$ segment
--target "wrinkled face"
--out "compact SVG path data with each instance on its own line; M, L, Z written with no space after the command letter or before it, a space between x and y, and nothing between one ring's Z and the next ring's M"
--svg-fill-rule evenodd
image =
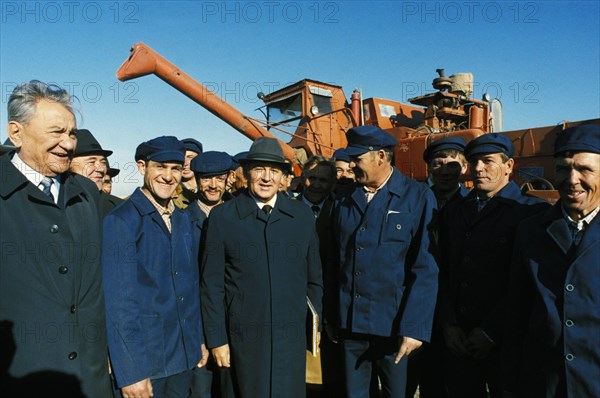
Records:
M383 151L370 151L354 157L355 156L350 157L351 161L349 165L353 171L357 182L368 187L378 185L378 180L381 176L382 170L382 163L388 161L384 159ZM389 173L389 167L384 169Z
M304 186L303 195L307 200L314 204L319 204L324 201L334 188L335 182L335 178L330 168L322 164L318 164L309 170L303 173L302 180Z
M474 184L474 188L478 191L479 196L488 197L492 197L504 187L509 182L509 178L513 168L514 160L510 159L504 161L501 153L493 153L489 154L478 154L469 159L470 167Z
M200 200L206 204L211 206L220 203L222 196L225 191L228 177L229 173L224 173L224 174L215 176L207 177L199 177L197 181L198 188L198 192Z
M93 181L97 185L99 190L102 190L103 182L107 171L106 158L102 155L87 155L85 156L78 156L73 158L71 162L70 169L73 173L79 174Z
M194 178L194 173L190 168L191 161L199 154L195 152L190 150L186 150L185 155L185 159L182 174L182 179L183 181L187 181L193 178Z
M143 189L149 192L160 205L166 206L171 198L181 180L183 167L182 163L170 162L159 163L151 160L146 162L141 160L137 162L139 172L144 176L144 184Z
M337 183L341 185L347 185L352 184L355 180L355 175L353 170L348 162L338 160L335 162L336 168L336 173Z
M249 170L245 173L248 181L248 186L251 193L257 198L263 202L267 202L277 194L283 175L280 165L268 163L260 163L262 164L250 165Z
M463 164L459 156L447 156L443 157L436 157L430 161L429 168L430 176L436 190L442 193L451 192L457 188L461 176L467 172L467 165Z
M109 175L105 175L103 179L102 190L104 192L108 194L111 194L112 190L112 179Z
M11 140L19 149L19 157L30 167L46 176L53 177L61 174L67 171L76 145L76 122L74 116L63 104L42 100L37 103L35 113L29 121L22 124L13 120L8 123L8 133Z
M578 220L584 217L600 205L600 154L585 152L578 152L569 157L559 157L555 159L556 182L557 186L563 206L572 219Z

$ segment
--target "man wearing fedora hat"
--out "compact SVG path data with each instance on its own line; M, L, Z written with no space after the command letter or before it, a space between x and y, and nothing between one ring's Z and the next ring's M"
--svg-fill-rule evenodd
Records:
M176 137L162 136L140 144L136 150L135 159L144 182L125 202L105 217L104 222L102 259L108 335L108 346L117 396L142 398L155 397L188 397L191 386L193 369L206 365L209 353L205 350L200 310L199 273L198 258L192 255L193 226L185 212L174 205L171 197L181 178L185 153L184 145Z
M561 198L554 206L521 223L517 232L512 266L513 270L510 288L508 325L505 346L506 390L524 397L600 397L600 338L600 216L600 125L580 125L563 130L555 140L555 183Z
M440 292L437 310L438 320L444 337L445 383L450 397L485 396L487 388L493 398L502 395L500 381L500 349L505 319L504 302L508 289L510 256L512 252L515 232L519 221L549 206L547 202L522 194L518 186L509 179L514 167L514 145L506 135L492 133L481 136L469 142L465 151L475 187L466 197L449 204L441 215L440 226Z
M218 366L231 367L235 386L241 397L305 397L306 331L307 295L320 313L322 294L322 278L318 244L312 212L308 207L285 196L278 189L286 163L281 147L276 139L261 137L254 142L245 158L241 160L249 187L233 199L213 208L208 219L206 237L203 247L202 276L202 307L207 343Z

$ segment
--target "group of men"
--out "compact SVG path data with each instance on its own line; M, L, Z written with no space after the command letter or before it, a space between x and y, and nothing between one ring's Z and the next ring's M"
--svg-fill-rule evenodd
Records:
M383 397L413 396L418 385L422 397L564 397L599 396L600 356L599 330L600 244L597 214L600 210L600 126L582 125L560 132L555 143L556 183L561 198L554 206L524 194L510 178L514 167L514 144L504 135L487 133L467 143L459 138L433 139L423 156L430 173L429 185L407 178L393 164L396 139L376 126L358 126L347 131L348 146L335 152L333 159L313 155L302 167L300 195L290 191L291 166L276 138L259 138L244 152L233 157L224 152L205 151L198 140L163 136L140 143L134 157L144 183L124 201L102 191L110 155L87 130L77 129L71 98L64 89L35 81L17 86L8 102L8 135L14 146L0 157L1 242L0 289L0 343L2 347L2 390L13 396L39 396L52 393L67 397L304 397L306 388L308 301L319 317L321 387L308 393L322 396ZM474 184L470 191L461 183L469 169Z

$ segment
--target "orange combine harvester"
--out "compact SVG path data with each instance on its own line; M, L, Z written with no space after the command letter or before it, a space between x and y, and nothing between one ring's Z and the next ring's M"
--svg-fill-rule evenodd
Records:
M427 179L427 166L421 157L425 148L437 139L449 136L459 136L469 141L483 134L500 133L510 138L515 146L515 166L513 178L522 190L553 202L558 196L554 188L553 146L556 136L566 128L582 124L600 124L600 119L561 123L557 125L502 132L502 115L500 102L485 95L483 101L472 98L473 76L467 72L446 77L443 69L436 70L439 75L432 83L437 92L409 99L410 105L391 100L376 98L362 99L359 92L355 90L348 101L341 87L313 80L306 79L266 95L259 92L259 97L265 104L264 119L254 118L243 114L146 45L140 42L132 47L130 55L117 71L117 79L124 81L147 75L154 74L252 140L264 136L276 138L273 132L288 134L292 138L286 143L279 140L287 158L293 161L295 173L299 174L301 165L309 156L317 154L330 157L336 149L347 146L346 133L350 128L361 125L376 125L393 135L399 141L394 152L395 166L409 177L423 181Z

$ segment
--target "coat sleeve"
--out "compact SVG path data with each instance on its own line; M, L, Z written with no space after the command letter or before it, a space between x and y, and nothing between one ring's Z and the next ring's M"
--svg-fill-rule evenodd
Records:
M103 285L105 298L109 352L111 360L112 369L119 387L126 386L147 378L151 374L150 363L144 343L144 332L139 315L139 298L136 294L138 259L136 247L136 239L129 223L117 216L112 214L105 217L104 221L102 258L103 274Z
M228 344L226 325L225 292L225 236L220 228L219 215L218 209L214 209L206 224L206 231L202 253L201 298L202 316L207 347L213 348Z
M423 204L418 228L413 238L406 260L406 272L410 281L407 287L408 293L407 298L400 310L400 320L399 335L415 338L424 341L430 341L438 288L438 266L435 259L437 250L434 236L436 228L434 224L434 212L436 208L436 202L433 193L429 190L423 190L419 202Z

